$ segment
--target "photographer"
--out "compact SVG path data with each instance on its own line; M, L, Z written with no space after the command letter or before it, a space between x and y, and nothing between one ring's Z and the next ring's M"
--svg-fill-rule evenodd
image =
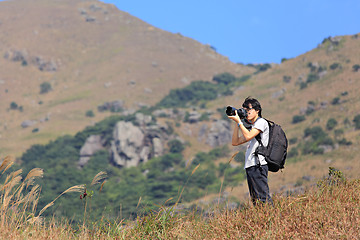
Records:
M273 203L269 193L268 178L268 167L266 162L264 156L255 154L255 151L259 145L259 143L255 137L260 134L261 140L264 146L268 146L269 134L269 128L268 123L261 115L261 106L258 100L250 97L247 97L242 105L243 108L232 112L232 114L230 114L227 109L228 118L236 122L236 126L233 133L232 140L232 145L237 146L249 142L245 156L245 165L244 167L246 171L248 185L251 198L253 204L256 205L257 201ZM244 125L241 119L250 125L249 130Z

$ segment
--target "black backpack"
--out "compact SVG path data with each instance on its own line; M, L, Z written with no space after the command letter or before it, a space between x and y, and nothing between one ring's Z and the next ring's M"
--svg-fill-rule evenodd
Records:
M269 120L265 119L269 125L269 141L267 147L264 147L261 140L260 133L254 138L259 142L260 146L255 150L255 155L263 155L267 163L269 171L274 172L278 172L279 170L284 168L284 166L287 154L288 141L284 131L281 126Z

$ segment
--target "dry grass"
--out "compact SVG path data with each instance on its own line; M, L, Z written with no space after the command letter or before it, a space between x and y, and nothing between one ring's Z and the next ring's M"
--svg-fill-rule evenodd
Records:
M43 176L42 169L34 169L21 181L21 170L9 173L0 188L0 225L3 229L0 233L0 239L156 239L359 239L360 233L360 179L350 181L344 178L342 172L330 168L328 178L318 182L317 186L300 196L273 196L274 206L262 205L255 207L248 203L235 210L230 211L216 206L210 215L205 216L194 212L181 212L175 207L161 207L156 211L150 211L147 215L138 217L136 221L128 222L122 219L114 220L113 222L103 219L95 223L85 223L81 226L73 226L66 221L61 221L57 219L47 220L41 218L41 214L55 203L56 199L66 193L74 191L84 193L87 187L83 185L73 186L65 191L36 214L36 207L40 194L40 186L33 184L35 179ZM13 160L7 156L0 167L1 175L4 175L12 164ZM103 184L107 173L101 172L94 177L92 184Z

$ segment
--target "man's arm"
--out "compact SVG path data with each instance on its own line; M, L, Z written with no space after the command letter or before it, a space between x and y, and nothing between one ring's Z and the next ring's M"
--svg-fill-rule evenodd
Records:
M232 145L235 146L240 145L246 142L246 140L242 133L241 132L241 136L239 136L239 129L238 125L236 126L235 127L233 132L232 141Z
M249 141L252 139L261 132L261 131L255 128L252 128L250 131L247 129L245 127L242 123L239 123L235 128L233 133L232 140L232 145L235 146L240 145ZM239 128L240 130L241 135L239 137Z
M241 131L245 140L245 142L247 142L254 138L255 137L261 132L260 130L253 127L250 131L247 129L245 127L241 122L239 125L239 128Z
M232 145L235 146L242 144L249 141L261 132L261 131L255 128L253 128L249 131L243 124L240 119L236 111L234 116L228 116L228 118L234 121L237 125L234 130L232 138ZM239 135L239 130L240 128L241 136L239 136Z

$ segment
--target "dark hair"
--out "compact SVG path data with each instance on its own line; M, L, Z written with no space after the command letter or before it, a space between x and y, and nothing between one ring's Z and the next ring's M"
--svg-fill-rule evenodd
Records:
M262 111L261 105L259 101L256 99L249 96L245 99L243 104L242 105L243 108L249 108L250 103L252 107L253 108L257 111L259 111L258 113L259 117L262 117L261 113Z

